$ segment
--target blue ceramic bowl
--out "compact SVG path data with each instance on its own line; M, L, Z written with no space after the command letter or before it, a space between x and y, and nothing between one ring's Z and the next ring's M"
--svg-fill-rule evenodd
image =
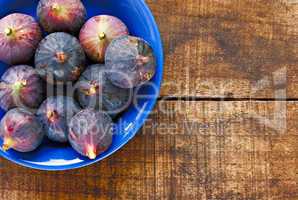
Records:
M109 149L94 160L90 160L77 154L69 145L61 145L45 140L39 148L33 152L29 153L19 153L13 150L6 152L0 150L0 154L7 159L21 165L32 168L43 170L65 170L83 167L97 162L107 157L119 149L132 139L144 123L155 104L159 94L159 90L162 79L163 67L163 56L162 43L157 25L149 9L143 0L82 0L88 12L88 18L100 14L107 14L116 16L124 21L128 27L131 34L143 38L149 42L153 48L158 62L156 75L151 82L155 87L149 86L142 87L139 93L146 94L144 98L139 98L137 102L138 108L131 106L121 117L116 126L116 132L113 139L113 143ZM19 12L31 15L36 17L36 8L39 0L0 0L0 18L8 14L15 12ZM0 76L9 67L1 63L0 66ZM6 112L0 110L1 119ZM3 141L0 141L1 146ZM126 123L119 123L121 121Z

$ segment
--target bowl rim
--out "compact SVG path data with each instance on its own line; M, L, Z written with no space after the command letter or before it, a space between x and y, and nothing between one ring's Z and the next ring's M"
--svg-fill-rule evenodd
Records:
M157 40L159 44L157 46L157 51L160 52L160 60L158 66L158 71L161 72L156 74L156 79L155 83L158 88L158 90L150 102L148 102L148 112L144 112L139 122L134 127L130 132L131 132L130 136L125 139L122 144L121 144L112 151L103 156L89 162L75 163L76 164L53 166L39 165L34 163L30 163L20 160L11 158L12 157L0 150L0 156L12 162L21 166L33 169L44 171L61 171L72 170L81 168L89 166L102 160L107 158L115 153L133 139L138 132L142 127L148 118L149 115L154 108L157 102L160 92L161 85L163 81L164 63L164 58L163 43L159 29L158 25L153 14L151 10L147 4L144 0L139 0L143 7L145 12L153 23L153 30Z

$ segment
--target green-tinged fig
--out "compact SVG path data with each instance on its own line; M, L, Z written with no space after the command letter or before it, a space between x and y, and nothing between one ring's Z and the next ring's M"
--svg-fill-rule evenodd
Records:
M106 48L110 43L114 39L120 37L124 35L128 35L128 30L125 24L119 19L113 16L105 15L101 15L90 18L83 27L80 32L80 41L86 53L90 59L96 62L104 62Z
M2 75L0 85L0 107L5 110L8 110L15 107L21 107L29 109L38 108L40 104L41 104L45 97L45 84L43 80L36 71L33 67L25 65L20 65L11 67Z
M42 38L41 30L38 24L34 19L34 18L28 15L17 13L8 15L0 20L0 61L4 62L8 64L22 64L30 60L34 54L38 44Z

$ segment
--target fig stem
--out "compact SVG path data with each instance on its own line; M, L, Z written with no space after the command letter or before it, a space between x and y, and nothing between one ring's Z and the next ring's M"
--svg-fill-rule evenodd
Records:
M20 80L22 81L18 81L14 84L14 88L13 86L15 92L19 92L19 91L28 84L26 83L28 82L24 81Z
M85 93L87 96L91 96L96 94L98 89L99 89L99 85L95 83L91 82L90 84L90 88L85 91Z
M90 95L93 95L97 93L98 86L96 85L92 85L89 92L90 92Z
M95 157L97 156L95 151L93 147L91 146L89 146L87 150L87 156L88 158L93 160L93 159L97 158Z
M92 86L89 91L90 96L91 95L94 95L96 92L96 87Z
M6 36L11 36L13 33L13 29L11 28L5 28L4 33L5 31Z
M2 149L2 150L6 152L7 151L10 149L10 146L6 145L8 144L3 144Z
M65 63L67 59L67 57L65 53L63 52L57 52L56 55L55 55L59 63Z
M9 138L5 138L4 141L2 148L4 152L5 151L6 151L10 149L13 145L13 140Z
M106 38L106 34L103 32L99 34L99 39L102 40Z
M48 111L47 113L47 117L49 121L53 123L54 121L55 123L55 121L58 117L58 115L56 111Z
M61 7L57 4L59 3L55 3L52 5L52 9L55 11L60 11L61 9Z

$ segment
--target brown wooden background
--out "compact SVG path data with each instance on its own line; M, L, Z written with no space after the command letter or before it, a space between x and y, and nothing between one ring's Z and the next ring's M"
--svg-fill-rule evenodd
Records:
M160 199L245 200L298 200L298 57L298 0L147 0L160 27L165 47L165 66L164 85L162 89L160 101L142 131L127 145L123 149L104 161L86 168L62 172L45 172L27 169L1 159L0 168L0 199L7 200L28 199L32 200L69 199L145 199L156 200Z

